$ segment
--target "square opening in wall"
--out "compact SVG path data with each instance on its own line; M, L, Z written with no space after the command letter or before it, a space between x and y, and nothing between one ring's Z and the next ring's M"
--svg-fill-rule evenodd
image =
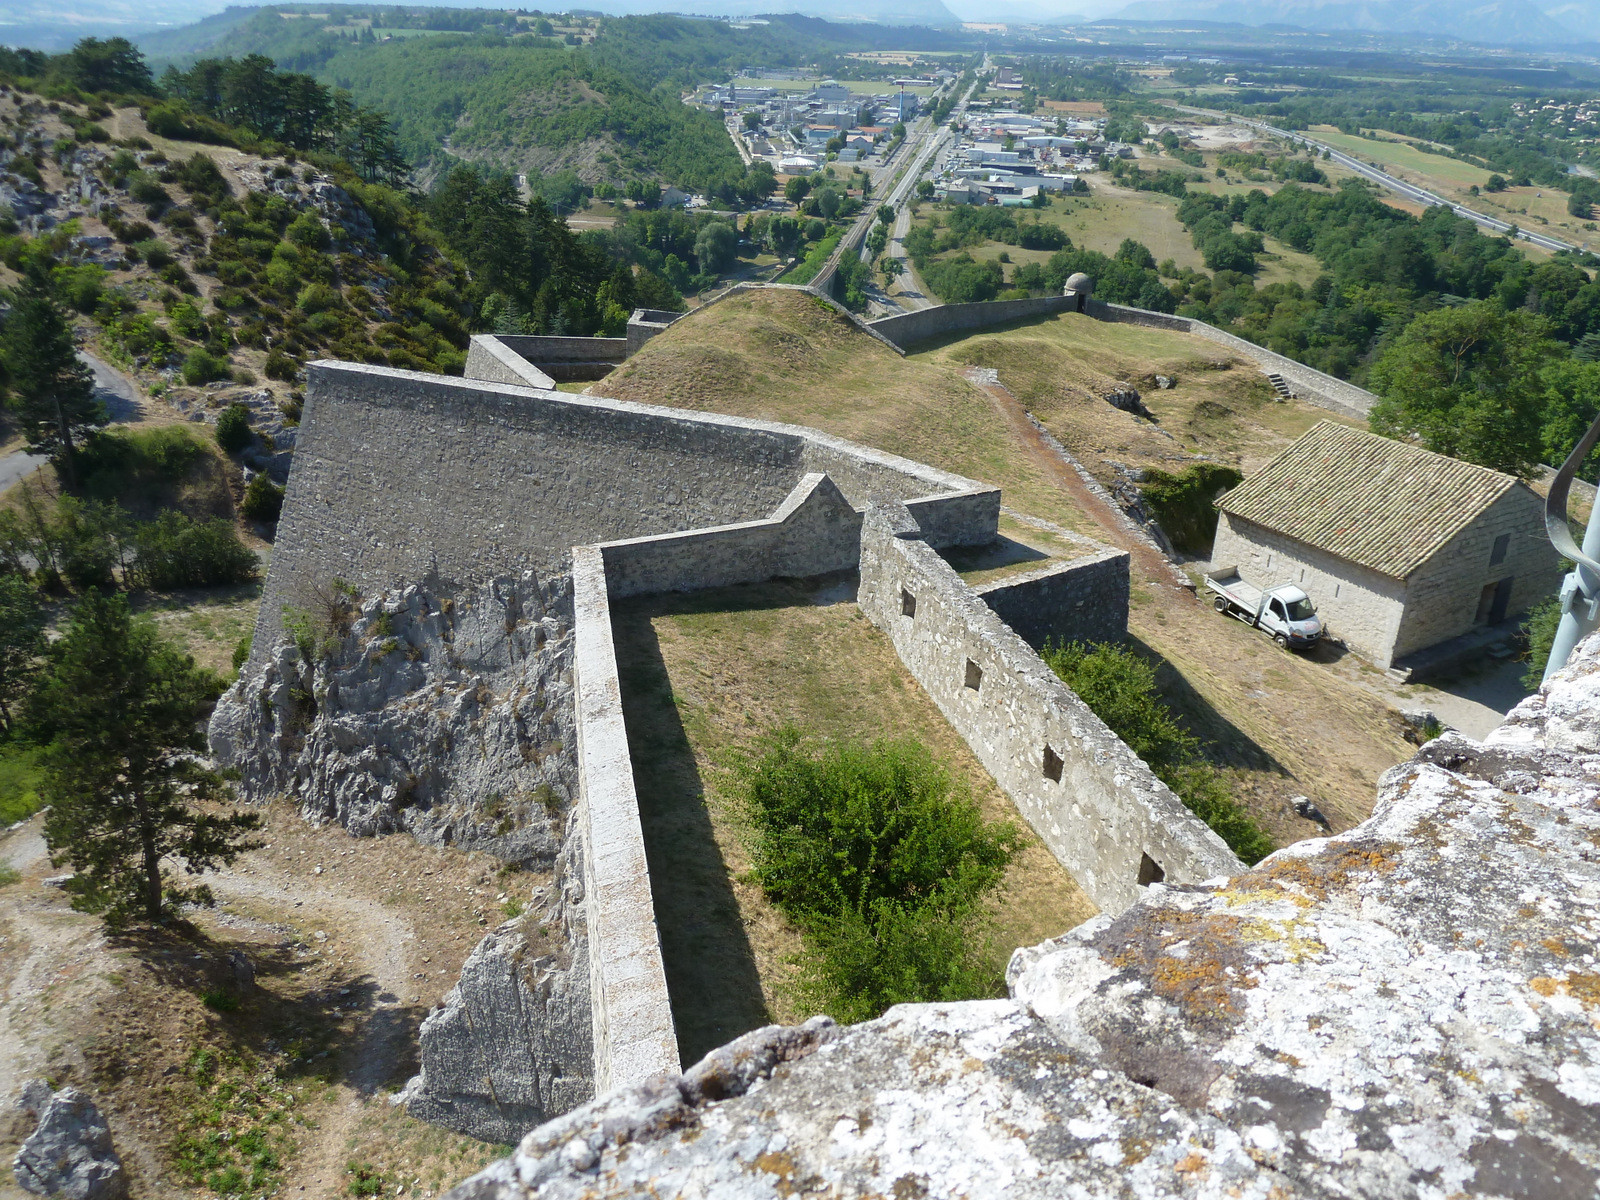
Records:
M1154 883L1164 882L1165 876L1164 869L1147 854L1141 853L1137 882L1141 886L1147 886Z
M1062 777L1064 761L1052 748L1046 745L1043 752L1043 773L1046 778L1059 783Z
M964 684L965 688L975 691L980 689L983 676L982 669L970 658L966 660Z
M901 588L901 610L902 616L915 619L917 599L909 590Z

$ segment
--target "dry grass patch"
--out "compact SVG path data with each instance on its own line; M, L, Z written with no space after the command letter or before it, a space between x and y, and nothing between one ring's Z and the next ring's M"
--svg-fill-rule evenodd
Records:
M682 1058L687 1062L741 1032L772 1020L791 1022L804 1019L792 995L801 935L747 876L749 831L737 802L730 764L773 728L792 723L823 738L913 738L922 742L978 800L985 818L1010 820L1024 830L1024 842L993 901L997 956L1059 934L1095 913L1094 906L1017 815L1013 806L897 659L891 645L849 600L853 579L781 582L627 601L615 606L613 618L634 769Z

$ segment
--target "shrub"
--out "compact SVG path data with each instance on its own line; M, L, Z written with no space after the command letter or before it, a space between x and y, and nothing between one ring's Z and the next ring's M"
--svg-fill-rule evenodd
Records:
M257 556L241 542L231 522L218 518L195 520L170 509L136 529L134 539L137 555L133 573L140 585L160 592L179 588L219 586L246 582L255 578L258 570Z
M204 451L196 435L183 425L166 425L143 431L115 429L96 434L78 453L78 468L80 481L86 495L92 498L110 499L129 491L147 492L177 484L184 479Z
M326 248L330 241L329 232L321 220L309 213L304 213L293 221L285 232L288 240L295 245L306 249L319 250Z
M1559 596L1551 596L1533 608L1521 629L1521 633L1528 643L1527 656L1528 667L1521 680L1525 688L1536 690L1541 685L1553 643L1562 615Z
M294 381L299 365L291 358L280 350L275 349L268 353L265 365L265 373L269 379L290 382Z
M809 967L803 989L810 1001L846 1020L869 1019L897 1002L963 999L998 994L1000 978L987 954L978 903L999 881L1018 844L1016 830L1007 824L985 822L972 798L956 788L944 767L917 742L835 743L820 749L806 744L799 732L786 728L767 738L758 755L739 764L736 775L745 807L756 830L752 872L764 891L807 935Z
M249 445L254 435L250 425L250 412L244 405L236 403L227 406L218 417L215 429L215 434L218 445L228 454L236 454Z
M206 327L200 311L190 302L178 302L169 313L169 319L172 329L185 338L200 340L206 336Z
M274 483L266 473L255 474L247 487L241 505L241 513L248 520L265 523L276 522L281 514L285 491Z
M307 314L314 314L332 309L340 305L340 297L336 290L326 284L310 284L301 290L296 302L298 307Z
M1159 695L1152 666L1122 646L1076 643L1048 643L1041 657L1051 668L1123 742L1247 863L1254 864L1274 849L1270 839L1232 795L1220 773L1200 756L1199 741L1179 725Z
M1236 468L1198 461L1176 474L1150 469L1140 487L1141 495L1176 548L1186 553L1199 554L1209 553L1214 539L1218 518L1215 501L1224 492L1238 485L1244 477Z
M229 366L226 358L211 353L204 349L196 348L187 355L182 366L182 375L184 382L192 386L198 386L213 381L229 378Z

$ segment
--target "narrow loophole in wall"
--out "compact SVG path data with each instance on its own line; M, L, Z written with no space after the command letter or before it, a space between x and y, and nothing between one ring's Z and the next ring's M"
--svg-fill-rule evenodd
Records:
M1064 764L1063 760L1052 748L1046 745L1043 752L1043 773L1045 777L1058 783L1062 778Z
M1161 864L1147 854L1140 854L1139 859L1139 887L1148 887L1153 883L1162 883L1166 881L1167 873L1161 869Z
M917 599L909 590L901 588L901 612L903 616L914 619L916 612Z
M965 662L965 672L964 685L967 689L978 691L981 686L983 675L982 669L970 658Z

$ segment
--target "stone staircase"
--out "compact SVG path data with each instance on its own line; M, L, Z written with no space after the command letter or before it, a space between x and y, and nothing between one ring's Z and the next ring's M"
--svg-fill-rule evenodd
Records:
M1283 398L1293 398L1294 393L1290 386L1278 372L1265 372L1266 377L1277 392Z

